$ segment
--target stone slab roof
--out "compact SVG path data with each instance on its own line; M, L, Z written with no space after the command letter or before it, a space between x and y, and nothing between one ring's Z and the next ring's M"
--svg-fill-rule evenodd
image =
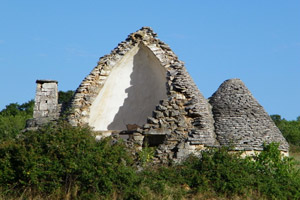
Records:
M215 129L217 136L217 138L221 145L233 145L238 150L262 150L263 142L267 143L276 142L280 143L280 150L288 151L289 146L285 139L268 114L252 95L248 89L240 79L230 79L223 82L217 91L212 96L209 101L213 108L213 112L215 123Z

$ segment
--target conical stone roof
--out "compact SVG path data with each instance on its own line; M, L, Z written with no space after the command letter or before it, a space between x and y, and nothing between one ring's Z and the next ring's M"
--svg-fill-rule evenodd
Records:
M276 142L280 143L280 150L287 152L289 147L285 139L268 114L252 95L248 89L240 79L230 79L223 82L217 91L212 96L209 101L213 108L213 112L215 123L215 129L217 136L217 138L221 145L232 145L237 150L262 150L263 144L266 143Z

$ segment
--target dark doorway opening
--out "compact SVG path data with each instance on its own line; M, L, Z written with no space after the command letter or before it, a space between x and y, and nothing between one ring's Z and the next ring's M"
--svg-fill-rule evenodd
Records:
M143 146L144 147L146 146L151 147L155 147L159 146L159 145L164 143L166 136L167 135L147 135L144 137Z

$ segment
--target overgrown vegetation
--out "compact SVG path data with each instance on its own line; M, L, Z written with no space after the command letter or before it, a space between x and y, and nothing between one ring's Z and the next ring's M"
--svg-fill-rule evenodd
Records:
M160 167L147 167L141 172L137 171L131 155L127 153L125 146L120 142L115 143L108 138L97 143L87 127L72 127L66 123L62 122L56 125L50 124L36 131L31 131L20 134L14 138L8 138L0 142L0 185L2 196L13 199L21 196L29 198L60 199L148 199L167 198L176 199L197 197L201 194L213 194L217 197L257 197L269 199L295 199L300 198L300 174L294 167L292 159L288 158L282 158L276 144L267 145L262 153L256 156L243 159L237 154L230 154L226 148L214 149L204 152L201 159L197 157L191 157L179 165Z
M105 140L98 142L92 137L88 128L75 128L62 122L58 125L48 125L37 131L29 131L13 139L8 139L0 143L0 184L4 193L8 195L17 191L21 194L25 190L30 191L30 195L55 195L58 191L58 195L64 194L73 197L78 197L84 199L93 199L98 196L105 196L112 195L114 190L123 191L124 197L128 197L127 192L134 193L135 173L133 168L129 167L132 163L132 159L127 154L122 144L116 144L112 145L109 140Z
M214 149L203 153L202 158L191 157L181 164L173 167L161 168L155 171L152 170L143 172L147 175L147 182L154 191L158 193L168 186L173 187L185 186L185 190L180 194L186 197L198 195L206 191L221 197L231 197L238 196L242 199L249 197L252 199L257 197L259 199L263 198L270 199L296 199L300 198L300 190L299 192L300 180L299 172L294 167L292 158L282 158L277 144L269 144L261 154L243 159L238 153L234 154L230 154L226 148Z
M154 154L154 149L146 146L138 155L138 161L145 168L141 171L137 170L132 154L128 153L122 141L116 141L109 138L97 142L92 135L89 127L72 127L63 121L53 124L49 124L36 131L20 132L24 127L26 119L32 117L33 100L22 105L10 104L0 113L0 199L225 199L300 199L300 173L292 158L282 157L277 144L266 145L263 152L252 157L241 158L239 153L229 153L227 148L213 149L203 152L202 158L191 156L181 163L173 166L149 166ZM272 118L296 151L299 147L299 129L295 128L299 120L291 122L277 117L272 116ZM69 95L68 99L73 95Z

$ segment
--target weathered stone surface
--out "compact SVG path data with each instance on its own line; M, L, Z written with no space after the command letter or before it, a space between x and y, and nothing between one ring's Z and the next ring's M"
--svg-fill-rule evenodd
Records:
M256 100L244 84L240 79L231 79L224 82L212 96L209 101L213 107L213 111L215 122L215 129L218 140L221 145L233 145L238 150L262 150L263 143L280 142L280 150L287 152L289 147L285 139L281 133L267 113L263 108Z
M36 92L35 102L33 114L33 119L29 120L27 123L27 127L37 127L42 125L50 121L58 119L61 110L61 106L58 102L58 98L57 81L53 80L37 80L36 83L37 83Z

